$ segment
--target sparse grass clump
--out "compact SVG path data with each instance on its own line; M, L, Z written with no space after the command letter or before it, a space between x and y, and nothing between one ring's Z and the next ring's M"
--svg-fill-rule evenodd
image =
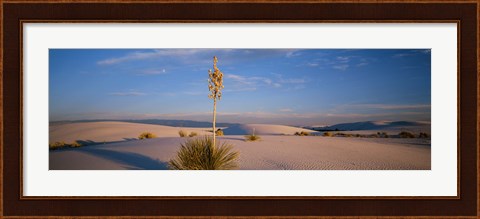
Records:
M143 132L145 133L141 133L138 138L139 139L145 139L156 138L157 136L152 133L148 132Z
M350 134L341 133L337 133L333 135L336 137L351 137L354 135Z
M54 150L66 147L67 145L66 143L62 141L63 142L57 142L49 144L49 148L50 150Z
M83 145L77 141L74 141L74 142L70 144L70 147L74 148L76 147L80 147Z
M333 135L333 133L329 132L325 132L324 131L323 136L328 137L332 137Z
M295 135L300 136L310 136L311 134L311 133L303 131L299 132L296 132Z
M430 138L430 135L428 133L420 132L419 134L419 138Z
M187 137L188 135L188 133L183 130L180 130L178 133L180 137Z
M197 133L196 132L192 132L187 136L192 137L198 136L197 135Z
M415 138L415 135L410 132L404 131L403 131L399 133L399 137L402 138Z
M261 139L261 137L257 135L253 135L253 134L251 135L246 135L245 138L246 141L256 141Z
M222 129L217 129L215 133L216 136L223 136L224 134Z
M175 170L229 170L238 168L237 160L240 152L233 151L233 145L224 142L213 146L213 137L205 136L200 138L193 138L186 141L181 147L175 158L169 161L169 168Z
M59 142L57 142L49 144L49 149L51 150L55 150L69 147L73 148L80 147L83 145L79 142L77 141L71 142L73 143L68 144L63 141Z
M377 132L377 135L382 138L389 138L388 134L385 132Z

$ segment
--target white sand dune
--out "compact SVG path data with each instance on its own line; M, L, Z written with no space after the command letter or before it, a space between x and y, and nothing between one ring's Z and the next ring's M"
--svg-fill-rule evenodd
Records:
M144 132L150 132L159 137L170 137L179 136L178 132L181 130L187 131L188 133L195 132L199 135L205 135L211 133L209 128L198 128L176 127L157 125L113 121L111 122L83 122L51 125L49 132L49 142L51 143L61 141L68 143L75 141L83 141L104 142L119 141L132 140L138 138L139 135Z
M431 156L430 141L422 139L378 138L351 138L335 137L279 135L279 131L288 130L290 134L292 129L268 130L269 125L254 125L260 131L256 134L261 136L261 141L251 142L246 142L243 135L228 135L219 137L219 141L225 141L233 145L235 150L240 151L239 166L241 170L302 170L306 169L315 170L375 170L430 169ZM85 170L144 169L168 169L167 162L174 157L181 144L189 138L180 138L177 133L180 128L172 127L129 123L124 124L103 122L95 123L71 124L67 126L52 127L50 136L66 141L67 137L73 139L105 139L109 138L113 141L126 138L135 138L142 131L158 132L159 138L142 140L132 140L101 144L87 145L79 148L65 149L50 151L49 170L71 170L80 169ZM200 133L204 128L181 128L185 130L196 130ZM80 137L75 136L75 132L79 132ZM258 133L273 133L271 135Z
M226 141L234 145L234 149L240 151L239 166L243 170L368 170L430 169L430 148L429 143L418 139L376 139L309 136L262 136L262 140L257 142L245 142L243 136L225 136L219 137L219 141ZM53 170L80 169L86 170L95 169L168 169L167 163L173 157L180 146L188 138L170 137L164 137L155 139L128 141L116 143L86 146L79 148L50 151L49 168Z
M282 125L259 124L243 124L241 125L237 125L225 128L223 131L225 135L247 135L252 134L253 131L255 131L255 134L262 135L294 135L295 132L301 132L303 131L311 133L317 132L312 130L295 127Z

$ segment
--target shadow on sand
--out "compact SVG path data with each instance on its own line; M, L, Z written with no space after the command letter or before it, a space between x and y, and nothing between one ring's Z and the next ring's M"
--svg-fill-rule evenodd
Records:
M92 147L87 147L78 149L79 152L83 152L108 160L125 165L127 169L144 170L168 170L168 163L162 161L156 160L146 156L140 154L129 152L125 152L115 151L103 149Z
M102 141L104 142L89 140L78 140L74 141L77 142L81 144L83 146L99 145L103 144L118 143L122 142L135 141L140 140L136 138L123 138L123 140L115 141Z

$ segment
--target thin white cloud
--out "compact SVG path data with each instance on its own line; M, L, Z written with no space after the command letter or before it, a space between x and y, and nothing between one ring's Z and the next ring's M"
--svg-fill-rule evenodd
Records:
M414 109L430 109L431 107L431 105L425 104L407 104L403 105L395 104L357 104L359 105L354 105L352 106L358 107L376 109L391 110L395 110Z
M109 95L114 96L142 96L147 94L145 93L133 91L129 91L127 92L113 92L109 93Z
M225 74L226 84L231 83L230 88L223 91L229 92L236 91L253 91L257 89L257 87L264 86L273 86L273 87L277 86L271 79L263 77L248 77L239 75L231 74Z
M112 65L130 61L160 58L175 58L191 64L192 62L204 64L211 64L211 57L215 55L222 58L224 64L232 60L254 60L258 58L273 56L283 56L287 58L295 57L301 55L300 50L292 49L266 49L258 51L252 55L252 51L248 50L243 50L243 52L237 52L239 49L194 49L159 49L155 50L148 50L131 52L123 56L109 58L97 61L97 65Z
M405 57L414 56L422 54L429 54L431 51L431 49L417 49L415 50L407 50L409 51L398 53L391 56L394 58L401 58Z
M144 70L139 73L139 75L156 75L167 74L167 73L166 69L162 68L164 69L150 69Z
M250 77L233 74L225 74L225 83L227 88L227 84L231 83L228 89L224 90L227 92L238 91L254 91L261 87L267 87L278 88L283 87L288 84L303 84L307 82L307 80L303 78L285 78L280 74L271 73L275 76L273 78L261 77L255 77L257 76Z
M400 58L414 55L415 54L407 53L399 53L395 54L391 57L396 58Z
M207 52L208 50L185 49L160 49L162 50L144 51L138 51L130 53L124 56L106 59L98 61L97 64L102 65L111 65L134 60L142 60L155 58L162 57L183 57L192 55L197 54L203 51L203 52Z
M336 60L340 63L346 63L350 62L350 61L352 57L353 56L339 56L335 58L337 59Z
M298 52L298 50L291 50L287 52L285 56L286 58L290 58L300 56L301 54L302 53Z
M337 107L337 110L346 109L355 109L382 110L423 110L430 109L432 105L426 104L348 104Z
M183 93L183 94L195 96L202 95L208 95L208 90L207 92L193 91L186 91L184 92Z
M339 70L344 71L349 68L349 65L347 64L344 64L340 65L334 65L332 68Z
M281 112L293 112L294 110L290 108L283 108L278 110Z

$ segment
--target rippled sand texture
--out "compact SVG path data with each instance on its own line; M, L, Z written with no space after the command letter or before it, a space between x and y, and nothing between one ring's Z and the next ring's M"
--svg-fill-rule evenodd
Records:
M404 170L416 169L427 170L431 168L431 154L430 141L423 139L377 138L332 137L312 136L295 136L289 132L302 130L298 128L272 125L257 126L253 125L245 128L246 133L249 129L255 127L262 139L254 142L246 142L238 127L234 134L219 137L220 141L226 141L234 145L235 150L240 152L239 165L242 170ZM208 134L207 129L203 128L182 128L154 125L137 124L121 122L92 122L58 125L50 130L51 139L68 141L81 140L93 144L78 148L50 151L49 162L49 170L78 169L90 170L99 169L168 169L167 162L173 158L181 143L188 139L178 137L178 130L184 130L195 131L200 134ZM154 139L140 140L135 139L142 131L150 131L160 137ZM102 139L106 139L104 144Z

